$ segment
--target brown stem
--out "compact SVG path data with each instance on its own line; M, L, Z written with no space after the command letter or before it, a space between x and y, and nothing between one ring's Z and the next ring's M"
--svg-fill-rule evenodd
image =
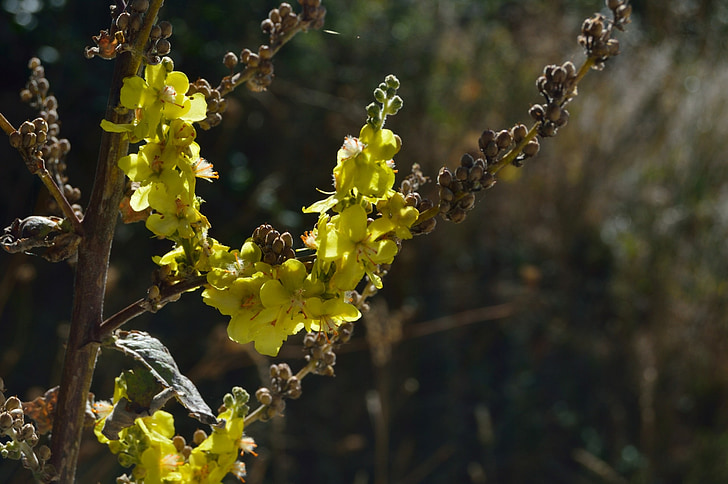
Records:
M128 321L152 309L151 302L145 298L141 298L102 322L98 329L98 335L92 339L96 341L101 341L112 334L112 332L120 327ZM155 304L160 305L174 301L178 296L187 291L198 288L206 283L206 276L196 276L165 288L161 291L159 299Z
M95 366L99 345L92 337L102 322L103 304L110 251L118 215L118 209L124 189L124 175L117 165L119 158L128 152L128 142L123 134L102 132L94 183L88 208L83 221L84 235L78 252L70 333L67 345L52 435L52 462L59 474L61 483L74 483L85 414L86 402ZM136 75L141 64L141 57L138 51L131 53L123 53L117 58L106 111L106 119L115 123L127 123L130 115L121 115L116 110L124 78ZM146 15L144 32L148 33L163 0L153 0Z

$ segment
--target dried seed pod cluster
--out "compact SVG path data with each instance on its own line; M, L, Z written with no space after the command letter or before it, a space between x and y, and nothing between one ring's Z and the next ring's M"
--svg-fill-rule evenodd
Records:
M321 4L321 0L297 0L303 6L303 11L300 16L301 20L307 23L307 28L314 29L319 29L323 26L326 13L326 9Z
M47 462L51 456L51 450L45 445L38 446L39 437L35 427L32 423L26 422L22 403L17 397L13 396L6 398L3 380L0 377L0 437L6 437L11 439L5 442L0 441L0 457L15 460L20 460L25 468L30 469L40 482L50 482L55 478L56 472L52 465Z
M535 104L529 109L529 114L535 121L539 122L538 134L542 137L550 137L555 135L559 128L567 124L569 117L569 113L564 107L575 94L577 79L577 73L574 64L567 61L562 66L550 65L545 67L543 73L537 80L537 88L546 101L545 105Z
M20 91L21 100L38 110L39 116L33 120L22 123L16 132L12 133L9 138L11 145L20 151L30 171L35 174L44 165L68 201L72 204L80 200L81 194L80 190L68 184L65 159L71 148L70 142L64 138L59 138L60 126L57 98L50 93L50 84L45 75L45 70L38 58L31 58L28 65L31 73L24 89ZM73 205L73 209L81 218L82 212L81 205ZM58 212L58 208L52 200L53 206L48 207L51 211Z
M260 45L257 54L248 49L243 49L240 54L239 62L245 66L245 71L253 74L246 82L246 87L253 92L260 92L266 90L268 86L272 83L274 72L272 60L274 51L269 45Z
M411 169L411 173L401 182L400 191L404 196L406 205L414 207L421 213L422 213L434 207L434 203L430 199L422 197L418 190L430 180L424 175L418 163L414 163ZM410 232L415 235L420 235L427 234L433 231L436 225L436 218L429 218L420 223L414 225L410 228Z
M262 261L272 265L281 264L287 260L295 257L295 252L293 249L293 236L288 232L281 233L268 224L263 224L255 229L252 236L254 243L259 246L262 252Z
M583 22L581 32L578 38L578 42L585 50L586 55L591 58L595 59L594 67L598 69L603 68L605 61L609 58L615 56L619 53L619 41L612 37L614 29L623 30L625 25L629 23L632 10L631 6L627 0L606 0L607 7L612 11L613 19L609 19L605 16L598 13L587 19Z
M300 21L299 16L294 13L291 4L283 2L278 7L273 9L269 12L268 18L262 21L261 26L262 31L270 36L270 44L276 46L280 44L287 34L297 27Z
M144 24L144 18L150 5L149 0L132 0L122 9L117 5L110 5L112 21L109 29L101 31L98 36L93 36L92 40L97 45L85 48L85 54L88 59L97 56L106 59L114 59L119 53L131 50L132 46ZM146 63L154 65L161 62L162 57L170 52L171 45L168 39L172 34L172 24L167 21L161 21L153 25L143 52Z
M311 332L306 334L303 340L306 361L313 364L312 372L319 375L328 376L335 376L334 367L336 360L336 356L333 350L333 343L344 343L349 340L353 331L353 324L347 321L338 328L333 338L329 338L326 334L321 332L315 333Z
M266 411L260 416L261 420L268 420L276 415L281 414L285 408L285 398L296 399L302 395L302 390L300 381L292 372L288 364L282 363L271 365L270 370L271 382L270 387L261 387L256 392L256 399L263 405L267 407Z
M488 163L482 158L474 159L470 154L464 154L461 159L460 164L453 173L448 167L442 167L438 174L437 181L439 188L439 211L444 219L459 223L464 220L468 211L473 209L475 202L475 192L489 188L495 184L495 178L487 170ZM487 134L493 131L486 131Z
M225 111L227 107L227 102L218 88L213 88L209 82L205 78L201 78L190 84L187 96L191 96L196 93L203 93L207 104L207 118L197 123L201 128L207 130L219 124L222 120L222 115ZM225 57L226 60L230 54L235 55L229 52Z

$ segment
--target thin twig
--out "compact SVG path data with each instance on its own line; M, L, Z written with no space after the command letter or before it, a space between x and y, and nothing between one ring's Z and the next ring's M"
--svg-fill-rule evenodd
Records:
M112 332L120 327L130 320L146 312L158 309L163 305L167 303L175 300L183 293L198 288L206 283L206 276L196 276L164 288L160 292L160 296L158 301L151 302L148 298L144 298L137 300L115 314L103 321L98 328L97 341L101 341L112 334Z

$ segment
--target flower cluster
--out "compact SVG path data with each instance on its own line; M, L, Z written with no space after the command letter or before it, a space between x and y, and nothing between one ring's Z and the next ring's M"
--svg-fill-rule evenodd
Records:
M219 484L227 474L231 473L242 479L245 475L245 464L237 459L245 452L251 453L255 445L251 439L243 435L244 419L248 411L248 394L237 386L224 396L224 404L218 416L221 423L208 435L202 429L196 432L193 441L194 447L187 444L184 438L175 434L173 415L159 409L150 415L135 418L132 423L119 431L116 439L110 439L102 432L112 413L112 404L98 401L95 405L98 417L94 429L97 439L108 446L112 453L116 454L121 465L125 467L133 467L131 477L126 481L141 484L157 484L179 482L201 484ZM114 406L134 406L128 399L127 382L123 374L116 379L113 402Z
M380 274L382 265L390 264L399 250L399 240L413 237L410 230L420 212L405 201L405 196L393 189L396 173L392 159L401 147L401 140L391 131L382 127L387 114L395 114L403 103L396 93L400 82L393 76L388 76L375 92L376 101L366 109L370 117L357 138L346 137L337 157L337 163L334 169L334 191L327 198L303 209L307 213L319 213L319 219L314 229L302 237L307 248L315 253L308 264L292 257L276 265L263 262L261 248L251 236L240 249L219 255L209 262L212 268L208 274L209 287L203 293L204 301L232 319L227 329L230 338L241 343L254 342L258 352L275 356L287 337L303 329L328 333L335 332L342 323L358 320L362 314L350 301L350 296L365 276L379 289L382 285Z
M173 70L171 60L165 59L158 65L146 65L144 77L125 78L120 98L123 107L135 110L135 119L129 124L101 123L107 131L127 133L131 141L145 141L138 151L122 158L118 163L135 187L128 204L136 212L151 211L145 226L159 237L173 240L177 247L155 260L173 279L206 273L208 286L202 294L205 302L231 318L228 328L229 338L240 343L254 342L257 350L263 354L276 355L285 339L302 330L334 333L341 324L359 319L361 315L350 296L365 276L380 289L382 266L391 263L399 250L399 240L413 237L410 230L420 214L411 199L393 189L396 172L392 158L402 146L399 137L383 126L387 115L395 114L403 104L396 94L400 82L391 75L373 92L377 102L367 106L368 118L358 137L347 137L338 153L334 174L334 190L329 197L305 208L303 212L320 214L315 228L303 237L307 250L316 252L305 257L306 263L296 258L290 234L282 234L268 226L261 226L239 249L231 250L208 236L209 222L200 211L200 200L195 194L196 178L218 178L212 166L201 157L193 123L205 119L206 106L202 92L187 96L189 84L185 74Z
M188 77L182 72L174 71L172 61L166 57L159 65L146 65L143 78L135 76L125 79L120 95L121 106L135 112L133 123L127 124L115 124L105 120L100 124L106 131L127 133L131 142L145 141L138 151L119 159L119 165L132 182L135 189L129 200L130 208L137 212L152 211L146 220L146 227L160 238L169 238L183 248L188 261L198 261L200 257L194 258L194 248L208 242L206 234L210 224L200 210L200 199L195 194L196 178L202 178L210 181L218 177L211 164L200 156L200 146L195 142L196 130L191 123L204 119L206 115L206 104L202 94L186 95L189 85Z

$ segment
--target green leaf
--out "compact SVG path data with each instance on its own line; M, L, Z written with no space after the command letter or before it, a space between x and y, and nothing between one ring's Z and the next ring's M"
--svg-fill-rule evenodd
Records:
M196 387L188 378L181 373L176 363L166 347L159 340L144 332L138 331L120 331L114 337L113 347L141 362L164 387L171 389L179 402L189 411L191 416L206 424L213 425L219 422L210 408L206 403Z

